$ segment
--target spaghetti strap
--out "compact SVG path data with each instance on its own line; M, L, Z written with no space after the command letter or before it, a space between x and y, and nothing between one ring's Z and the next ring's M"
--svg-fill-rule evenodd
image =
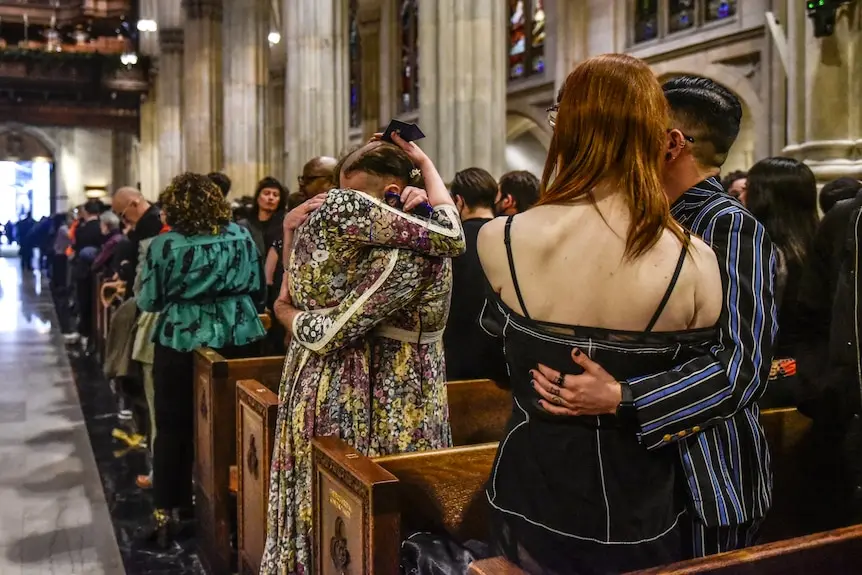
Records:
M645 331L647 333L651 332L661 315L668 302L678 280L684 263L687 252L687 243L684 243L681 250L673 275L666 291L660 303L648 325ZM686 235L687 241L690 237L687 232Z
M523 313L526 318L531 319L524 302L519 286L516 274L513 255L511 245L511 237L510 230L514 215L510 215L507 219L504 230L504 239L510 271L513 283L514 289Z

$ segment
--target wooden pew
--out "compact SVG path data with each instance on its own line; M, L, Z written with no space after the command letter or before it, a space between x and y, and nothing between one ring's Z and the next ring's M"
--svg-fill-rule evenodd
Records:
M501 441L505 428L512 411L512 397L510 391L502 389L491 379L447 382L446 386L453 443L454 447Z
M628 575L790 575L849 574L862 572L862 524L844 528L757 546L746 549L629 573ZM467 575L527 575L524 571L502 558L495 558L474 562L470 567Z
M637 572L637 575L663 574L668 575L724 574L757 575L789 575L846 574L862 572L862 524L844 528L757 546L750 548Z
M208 574L231 573L233 567L230 539L233 504L230 491L230 467L236 463L237 381L254 378L270 389L278 389L284 358L279 356L257 358L227 359L211 349L198 349L195 354L194 390L195 394L195 514L198 527L197 536L201 561Z
M238 383L237 416L238 489L239 559L239 574L258 573L266 534L266 511L272 443L265 443L262 448L259 438L272 438L274 434L278 397L259 382L249 381ZM447 382L447 395L454 446L462 446L486 443L501 439L511 410L511 392L498 387L491 379ZM255 475L249 472L248 460L259 461L260 469L266 469L267 473ZM255 450L251 445L251 435L255 437Z
M343 573L398 573L401 543L406 534L417 530L446 531L459 540L487 539L487 507L483 487L490 473L497 447L495 443L373 458L364 457L338 438L324 437L312 440L312 477L313 507L314 573L321 575L339 575Z
M811 535L799 511L799 498L809 496L805 475L797 473L799 458L805 456L800 451L813 422L793 408L766 409L760 415L770 448L774 478L773 505L761 530L760 541L766 544L744 550L694 561L637 572L641 575L656 573L671 573L676 575L702 573L840 573L862 571L862 560L857 560L857 571L848 571L837 568L849 557L849 551L862 549L862 525L850 534L834 532ZM518 575L524 572L501 557L475 563L469 572L474 575ZM835 570L830 571L832 563L817 563L833 550L846 556L837 558ZM804 556L797 557L807 569L797 570L790 568L797 559L792 559L801 550Z
M356 572L391 572L396 564L402 537L410 531L446 528L457 539L481 538L482 528L474 521L484 517L483 487L489 473L496 447L492 445L370 459L362 456L335 438L317 438L314 443L314 456L315 534L316 572L325 573ZM780 470L793 463L797 448L810 427L810 421L792 408L767 410L761 415L773 456L773 465ZM774 523L785 528L800 528L794 521L794 498L804 491L804 478L778 478L774 511ZM517 569L500 560L479 566L477 573L519 573ZM332 551L337 548L348 551L334 558ZM344 556L349 558L350 570L344 562ZM400 504L391 503L400 498Z
M257 380L246 380L237 382L236 433L236 448L239 455L236 468L237 485L238 571L239 575L258 575L266 538L266 523L271 462L275 434L278 405L278 395Z
M799 504L801 498L816 496L809 485L809 475L805 473L804 460L807 456L806 452L808 435L811 431L812 421L794 408L776 408L765 410L761 413L760 421L765 431L770 450L773 479L773 497L772 506L761 528L759 535L759 543L766 543L811 534L817 529L806 523L806 514Z

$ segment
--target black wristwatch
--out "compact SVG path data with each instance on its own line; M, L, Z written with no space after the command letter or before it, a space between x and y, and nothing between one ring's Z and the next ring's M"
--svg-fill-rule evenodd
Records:
M620 383L621 391L621 401L616 410L616 417L619 418L622 422L633 423L636 421L636 413L632 391L630 386L625 383Z

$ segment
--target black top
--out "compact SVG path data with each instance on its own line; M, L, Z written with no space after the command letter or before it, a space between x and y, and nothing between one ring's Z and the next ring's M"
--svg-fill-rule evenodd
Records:
M445 352L447 380L459 380L493 378L497 367L505 363L500 347L495 340L488 338L481 328L478 319L485 302L485 288L486 282L477 251L477 236L482 226L492 220L489 218L476 218L463 221L466 249L466 253L452 261L453 283L450 311L443 339Z
M283 236L283 223L285 215L285 211L278 211L271 216L268 220L262 221L254 217L237 222L249 230L259 251L261 258L265 259L268 249L276 241Z
M121 279L127 282L129 286L134 285L140 249L140 242L159 235L163 226L161 219L161 210L156 206L152 204L135 225L135 229L128 234L129 242L123 242L119 244L115 253L114 261L118 263L118 274Z
M570 375L583 372L570 358L572 347L578 347L620 381L667 370L700 354L718 337L714 328L673 332L652 332L674 288L685 259L685 248L681 252L673 277L649 324L640 332L612 330L531 320L519 287L510 242L511 216L506 226L505 239L514 287L524 315L509 308L495 293L491 295L482 318L484 328L501 337L513 387L513 411L487 487L487 497L494 513L493 526L497 549L522 566L536 560L542 569L560 573L603 573L635 570L682 559L679 519L686 508L676 483L678 452L674 448L649 452L639 441L637 429L611 415L570 417L554 416L542 410L529 373L539 362Z
M95 219L83 222L76 228L73 249L77 255L85 248L90 247L98 248L102 246L103 240L99 219Z

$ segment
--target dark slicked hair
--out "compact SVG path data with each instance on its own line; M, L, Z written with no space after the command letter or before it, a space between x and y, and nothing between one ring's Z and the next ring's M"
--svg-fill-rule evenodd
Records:
M481 208L493 208L497 193L497 182L491 174L482 168L473 167L457 172L451 183L451 195L460 196L470 209Z
M522 212L532 207L539 200L539 189L540 183L537 177L529 171L513 171L505 174L499 179L499 187L502 197L509 196L515 200L518 212Z
M844 177L830 182L824 185L819 194L819 203L821 210L825 213L830 210L840 201L854 198L862 189L862 182L854 178L848 177Z
M207 177L217 185L222 192L224 197L228 196L231 189L232 183L230 179L226 174L219 172L214 172L207 174Z
M693 138L692 152L697 162L706 167L720 167L725 161L731 147L739 134L743 111L738 97L726 88L710 79L696 76L682 76L668 81L663 86L663 90L669 104L672 118L676 125L672 126L684 132L686 136Z

